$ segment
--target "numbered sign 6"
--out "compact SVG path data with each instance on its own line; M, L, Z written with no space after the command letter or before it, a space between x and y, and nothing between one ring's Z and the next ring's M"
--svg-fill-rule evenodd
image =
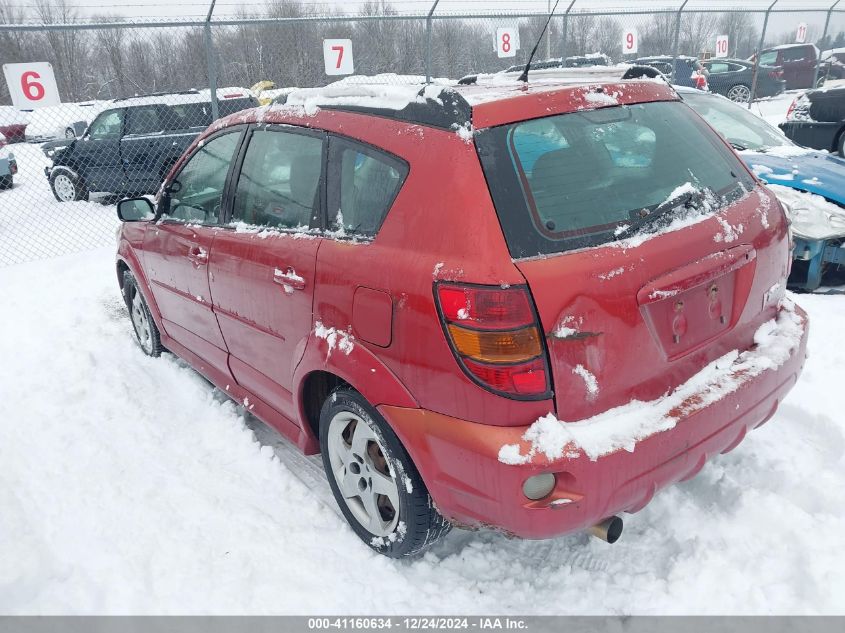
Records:
M20 110L30 110L60 104L61 102L53 70L51 64L47 62L22 63L4 64L3 69L8 88L14 107Z
M499 58L515 57L519 47L518 36L518 27L503 27L496 30L496 51Z
M796 38L796 43L804 43L806 39L808 27L806 23L800 22L797 27Z
M354 73L354 69L352 49L352 43L350 39L323 39L323 48L325 71L326 75L348 75Z
M638 34L636 29L629 29L624 31L623 36L623 54L635 54L638 50Z
M729 49L729 35L719 35L716 39L715 53L715 57L720 58L727 57Z

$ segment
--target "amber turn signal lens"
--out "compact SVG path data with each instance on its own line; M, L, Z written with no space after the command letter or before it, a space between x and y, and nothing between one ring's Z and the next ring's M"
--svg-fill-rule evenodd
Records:
M467 356L480 361L490 363L511 363L523 361L539 356L542 352L542 345L537 328L532 326L516 330L500 332L469 330L450 323L448 329L457 350L463 356Z

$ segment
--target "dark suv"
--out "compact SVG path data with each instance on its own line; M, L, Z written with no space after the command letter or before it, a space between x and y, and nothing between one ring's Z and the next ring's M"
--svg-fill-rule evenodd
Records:
M171 167L196 136L213 122L210 92L188 91L176 94L161 94L116 100L95 118L82 137L74 140L45 144L44 150L54 163L44 169L57 201L67 202L87 199L90 191L129 195L154 193ZM226 89L218 91L219 115L224 116L258 105L257 100L245 89Z

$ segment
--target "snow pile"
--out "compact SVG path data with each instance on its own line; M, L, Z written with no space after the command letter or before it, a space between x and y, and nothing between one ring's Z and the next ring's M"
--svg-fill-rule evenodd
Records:
M775 370L788 360L792 351L799 345L804 331L804 323L795 311L793 302L785 299L781 302L778 317L762 325L754 335L754 348L741 352L735 350L712 362L672 392L661 398L650 402L634 401L578 422L559 421L552 413L542 417L529 427L522 438L530 445L524 454L517 444L504 445L499 451L499 462L515 465L529 463L535 455L541 453L550 460L577 456L581 451L594 461L600 457L621 449L633 452L636 443L657 433L672 429L681 418L692 414L736 391L743 384L770 369Z
M331 106L354 106L378 109L401 110L413 103L424 103L428 100L439 101L440 95L445 86L433 84L422 87L418 85L401 85L358 83L334 83L326 87L300 89L288 95L285 106L303 109L306 114L310 116L316 113L320 107Z
M792 230L795 235L813 240L837 238L845 236L845 209L833 203L818 195L775 184L766 185L784 205L787 213L792 223Z
M330 357L335 348L338 348L347 356L354 350L354 338L350 331L339 330L333 327L329 328L325 327L321 321L316 321L314 331L316 337L327 341L328 349L326 360Z

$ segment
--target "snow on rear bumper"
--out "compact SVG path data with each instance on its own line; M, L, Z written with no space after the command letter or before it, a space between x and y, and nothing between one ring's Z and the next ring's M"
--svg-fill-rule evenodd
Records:
M625 422L632 410L620 406L622 424L612 422L609 411L586 423L609 426L604 446L596 440L597 430L580 435L570 429L584 422L566 424L547 417L528 427L500 427L469 422L420 409L380 407L412 456L441 513L460 524L496 527L525 538L545 538L590 527L610 515L622 512L636 512L649 502L657 490L695 475L711 456L734 449L750 431L767 421L798 378L806 355L807 321L804 311L787 301L775 319L762 327L755 338L755 346L702 371L667 397L653 403L637 403L639 409L652 407L653 421L648 425L633 425L644 433L632 441L631 428ZM542 473L555 473L557 483L549 497L532 502L521 492L525 478ZM673 397L679 393L684 397L676 401Z

